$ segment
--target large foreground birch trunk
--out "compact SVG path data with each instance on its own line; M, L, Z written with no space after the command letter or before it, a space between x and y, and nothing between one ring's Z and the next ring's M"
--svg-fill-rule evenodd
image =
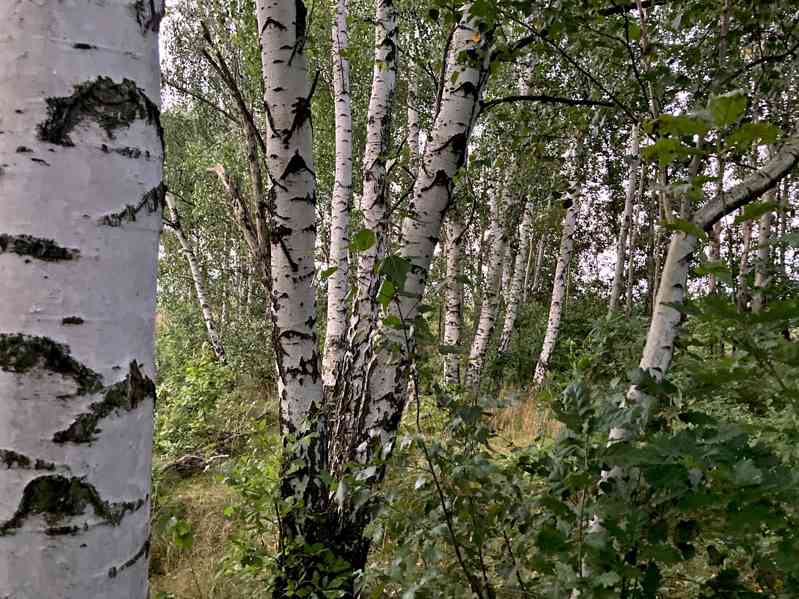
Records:
M160 3L98 2L3 2L0 6L0 109L3 123L0 147L4 162L0 176L0 271L3 281L0 340L0 596L18 599L146 599L148 595L149 509L154 390L154 327L157 253L161 222L163 145L159 120L158 28L161 15Z

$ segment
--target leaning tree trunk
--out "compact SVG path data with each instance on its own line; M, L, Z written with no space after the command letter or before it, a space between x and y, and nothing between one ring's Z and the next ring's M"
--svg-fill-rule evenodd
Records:
M499 353L504 355L508 350L515 326L519 308L522 299L524 282L526 277L527 255L529 251L533 214L533 202L527 201L525 205L522 221L519 227L518 236L518 246L506 307L504 322L498 348Z
M305 47L307 9L302 1L288 2L256 0L256 12L260 34L264 88L264 105L267 113L266 162L272 181L268 199L271 210L271 310L275 358L277 364L280 429L285 443L279 492L286 505L280 520L280 553L277 557L279 572L273 593L276 598L295 596L294 591L309 593L315 583L329 575L320 558L304 550L305 546L328 542L329 532L316 515L324 512L328 493L317 477L325 467L326 430L315 322L314 256L316 232L316 205L310 105L311 87L308 80Z
M465 232L465 225L457 211L451 210L448 216L446 231L446 263L445 286L445 311L443 343L447 349L443 357L444 365L444 383L451 386L459 386L461 382L460 369L460 358L459 347L461 343L463 308L463 236Z
M348 47L348 0L337 0L335 20L332 31L333 63L333 80L335 107L335 153L336 167L331 206L330 241L330 256L328 267L334 270L327 280L327 324L323 364L323 374L324 384L328 389L335 385L339 362L345 350L348 313L347 301L349 264L348 253L348 232L352 186L352 119L349 74L350 66L346 54Z
M616 249L616 261L609 305L609 314L612 315L618 308L624 277L624 268L626 261L628 233L631 227L632 213L635 198L636 186L640 164L639 139L638 125L634 125L632 130L631 139L630 169L625 194L625 202Z
M675 341L682 316L677 307L683 302L690 263L697 244L696 237L675 232L672 237L645 346L639 367L656 381L661 381L669 368L673 355ZM777 155L758 171L729 191L715 196L694 214L692 221L698 228L708 231L723 218L737 209L755 200L777 184L799 163L799 138L793 137L788 139ZM648 400L647 396L639 386L633 384L627 392L628 402L636 403ZM621 430L614 433L616 438L625 436L626 432Z
M12 598L83 599L111 598L144 599L148 596L149 509L154 396L154 325L158 239L161 225L163 140L159 120L158 26L162 14L150 3L104 2L4 2L1 9L0 96L3 123L0 219L0 265L5 283L0 323L0 596Z
M566 296L566 281L573 248L577 214L577 201L582 191L577 183L577 188L573 189L565 201L565 212L562 229L560 248L554 276L547 327L541 351L538 358L534 374L533 383L534 387L538 387L543 383L549 368L549 363L557 341L563 306ZM580 168L580 160L576 168ZM583 152L582 147L577 152ZM578 178L583 175L577 173Z
M490 248L480 312L477 327L469 354L466 375L466 386L471 390L476 392L479 385L488 344L494 329L502 290L501 279L506 256L506 249L508 241L506 228L503 215L508 211L512 202L508 197L512 192L509 187L512 183L509 177L501 193L492 193L490 215Z
M179 242L184 255L188 263L196 294L210 343L217 358L220 362L225 362L225 351L215 325L212 311L210 305L203 275L196 258L192 244L183 230L173 195L168 192L165 197L170 216L170 221L169 225Z

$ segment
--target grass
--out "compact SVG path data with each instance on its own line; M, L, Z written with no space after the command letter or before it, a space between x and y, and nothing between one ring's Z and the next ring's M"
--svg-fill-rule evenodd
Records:
M153 515L152 545L150 567L151 599L238 599L242 595L229 578L218 575L228 544L234 532L234 525L224 515L224 509L234 500L234 492L213 473L204 473L185 480L166 479L160 483L158 504ZM187 523L191 541L185 543L175 542L175 521Z

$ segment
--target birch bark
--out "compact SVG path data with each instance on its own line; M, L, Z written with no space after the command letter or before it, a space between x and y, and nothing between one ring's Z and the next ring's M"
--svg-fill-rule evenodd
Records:
M532 231L533 212L533 202L527 201L524 208L522 221L519 227L518 237L519 241L507 302L504 322L498 349L499 353L503 354L508 351L518 314L519 307L522 299L524 282L526 275L526 265Z
M453 210L449 212L446 228L446 247L445 314L443 344L452 350L444 355L444 384L457 387L461 384L460 361L460 354L454 351L461 343L463 308L463 285L462 281L463 269L463 236L465 232L465 225L457 212Z
M330 248L329 268L336 269L327 281L327 324L323 365L324 386L329 388L335 385L340 360L346 348L347 319L349 313L346 297L348 290L349 261L348 254L348 235L350 206L352 195L352 120L349 74L350 66L346 54L348 47L348 0L337 0L335 19L332 32L333 52L333 81L335 108L336 171L331 205Z
M631 227L632 212L635 201L635 195L640 163L639 136L638 126L636 125L632 128L630 150L630 169L626 186L625 203L619 233L616 252L616 261L609 305L609 314L612 315L618 308L622 288L627 252L628 233Z
M506 256L507 234L503 216L507 211L511 202L506 196L511 192L507 187L511 184L510 177L501 192L492 194L490 209L490 248L484 285L483 297L479 317L478 324L470 350L466 375L466 385L471 391L476 392L479 385L486 352L496 321L502 288L500 283Z
M153 1L132 11L127 2L4 2L0 8L0 110L3 133L0 143L4 163L0 177L0 268L3 284L0 320L0 594L5 597L61 599L144 598L148 596L149 510L154 391L154 327L157 255L161 223L163 142L159 120L158 26L164 7Z
M207 298L207 292L203 275L196 258L193 247L182 226L173 195L167 192L165 199L170 215L170 228L177 238L188 264L194 285L197 298L210 343L217 358L221 362L225 362L225 351L218 332L217 332L210 304Z

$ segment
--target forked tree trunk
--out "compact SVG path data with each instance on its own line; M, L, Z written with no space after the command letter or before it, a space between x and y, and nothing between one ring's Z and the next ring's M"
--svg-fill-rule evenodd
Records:
M146 599L148 595L149 514L154 395L154 323L158 241L161 225L163 140L159 120L158 24L162 15L159 3L142 3L132 10L129 2L4 2L0 11L0 102L3 122L0 148L3 158L0 211L0 264L4 283L0 327L0 596L18 599L104 599L109 598Z
M335 385L339 362L345 350L349 310L346 300L348 289L349 259L348 234L350 206L352 195L352 119L349 74L350 66L346 55L348 48L348 0L337 0L335 19L332 31L334 100L335 106L335 152L336 168L331 205L330 238L330 257L328 267L336 269L327 279L327 324L323 365L324 384L328 389Z
M490 214L490 247L478 323L469 354L466 375L466 385L471 391L475 392L479 386L485 356L497 316L502 289L501 280L506 254L506 247L508 242L505 224L503 216L508 210L512 202L506 197L511 192L508 188L511 181L507 181L503 190L492 195Z
M628 233L631 227L632 212L635 201L636 186L640 167L639 134L637 124L632 128L630 155L630 169L626 186L625 201L616 249L616 261L609 305L609 314L611 315L618 309L624 276L624 266L627 261Z
M459 386L461 382L460 355L459 350L461 342L463 311L463 236L465 232L465 226L458 212L451 210L448 215L446 230L445 312L443 342L447 350L443 357L444 365L444 383L451 386Z
M527 201L524 208L522 221L519 227L518 236L519 241L506 307L504 322L498 348L498 353L503 354L508 351L515 325L523 293L524 280L526 275L526 265L532 231L533 209L533 202Z
M683 302L690 263L698 242L695 237L676 232L672 237L653 315L639 367L657 381L662 380L671 364L675 341L682 315L674 306ZM751 176L727 192L712 198L694 214L692 222L701 229L707 231L728 214L758 198L774 186L793 169L799 161L799 138L793 137L788 139L774 158ZM638 403L649 399L639 386L633 384L626 395L629 403ZM628 431L617 430L612 433L612 438L623 438Z
M203 275L196 258L193 247L182 226L173 195L168 192L165 197L170 216L170 227L178 240L189 267L199 305L201 309L203 319L211 346L218 360L224 363L225 359L224 348L214 322L213 313L210 305Z

